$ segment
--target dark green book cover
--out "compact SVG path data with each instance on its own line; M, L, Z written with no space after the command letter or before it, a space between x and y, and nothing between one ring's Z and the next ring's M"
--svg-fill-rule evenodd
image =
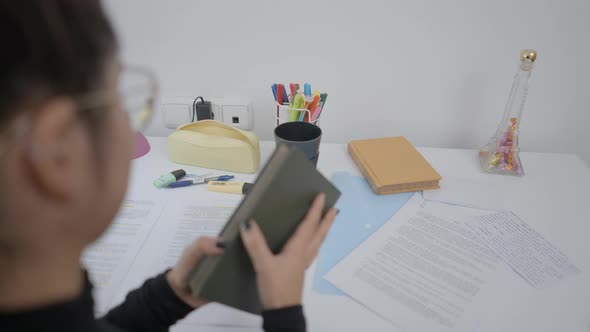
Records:
M279 145L261 172L254 185L226 224L220 235L224 240L226 247L222 255L215 257L206 257L192 272L189 282L193 295L252 313L260 313L262 309L258 294L255 273L249 257L242 243L239 231L241 222L253 218L257 222L265 236L269 246L274 253L279 253L304 217L313 199L320 193L326 193L326 202L324 214L333 206L341 195L336 187L320 174L304 154L295 148Z

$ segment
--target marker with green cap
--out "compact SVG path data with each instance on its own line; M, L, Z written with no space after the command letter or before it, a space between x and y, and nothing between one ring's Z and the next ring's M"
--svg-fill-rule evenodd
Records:
M320 100L317 107L316 108L313 112L311 117L310 122L314 123L319 117L325 105L328 95L327 93L322 93L320 97Z
M154 186L157 188L161 188L166 187L172 183L177 181L186 176L186 172L184 170L180 169L162 175L157 179L153 182Z

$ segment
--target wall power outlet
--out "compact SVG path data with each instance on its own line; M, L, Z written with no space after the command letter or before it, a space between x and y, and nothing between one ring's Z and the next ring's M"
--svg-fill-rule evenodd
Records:
M213 119L219 121L243 130L252 130L254 123L253 110L250 101L244 98L204 98L208 101L211 101L212 105ZM161 110L163 114L162 118L165 126L171 129L176 129L179 125L191 122L192 114L192 105L195 97L178 96L180 97L167 97L163 99Z

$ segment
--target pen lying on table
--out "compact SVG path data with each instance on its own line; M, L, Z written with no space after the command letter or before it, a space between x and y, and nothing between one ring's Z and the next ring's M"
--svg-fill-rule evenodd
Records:
M199 178L191 180L176 181L168 185L168 188L177 188L189 186L193 185L202 184L208 183L212 181L226 181L230 180L234 178L234 176L230 175L223 175L221 176L216 176L203 178Z

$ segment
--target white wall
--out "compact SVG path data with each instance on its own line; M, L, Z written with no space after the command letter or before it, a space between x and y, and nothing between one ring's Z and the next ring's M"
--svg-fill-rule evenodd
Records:
M282 1L276 0L169 0L108 0L106 4L121 38L125 61L150 65L161 78L162 96L189 95L249 97L255 108L255 132L263 139L272 139L274 109L270 85L275 82L307 82L329 93L326 111L323 115L324 140L330 142L346 142L350 139L404 134L419 146L474 148L483 145L495 129L503 111L522 48L535 48L538 52L521 129L521 148L526 151L565 152L578 154L590 163L590 111L588 102L590 71L590 0L549 1L450 1L428 0L406 1L376 0L353 1L315 0ZM158 117L147 134L168 135Z

